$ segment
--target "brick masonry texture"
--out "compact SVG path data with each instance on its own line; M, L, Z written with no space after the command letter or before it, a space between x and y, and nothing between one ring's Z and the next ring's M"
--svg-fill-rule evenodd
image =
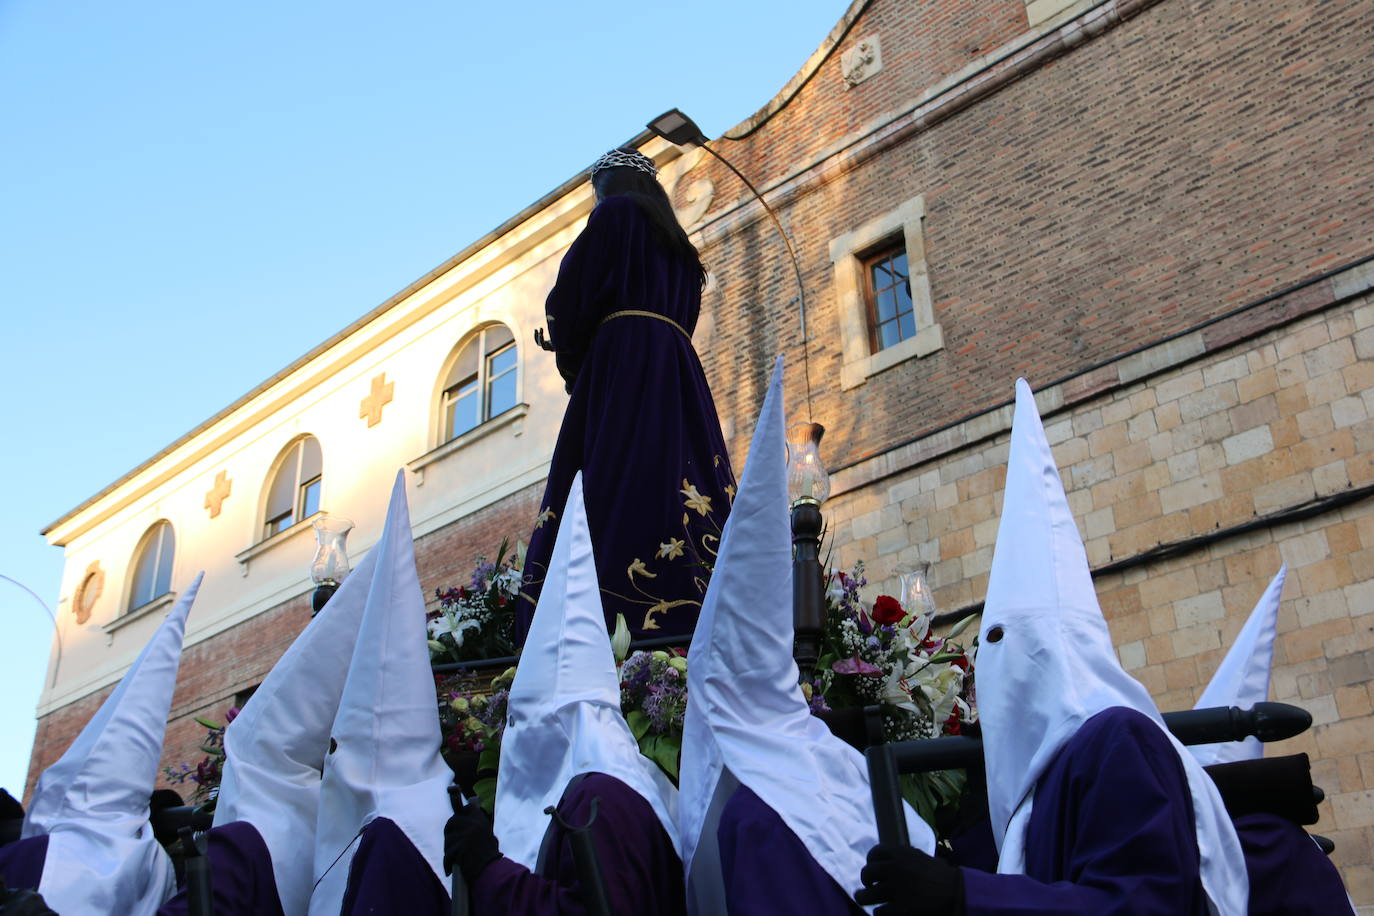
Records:
M1103 29L1060 34L1060 51L991 64L1015 73L949 116L914 121L907 114L930 91L1027 34L1024 0L871 0L845 38L790 102L747 139L712 144L766 190L794 242L807 292L812 417L826 426L825 460L845 483L825 509L839 563L867 560L875 592L892 589L898 564L925 559L944 611L983 599L1001 505L1008 437L992 411L1009 400L1017 375L1059 398L1045 424L1094 567L1374 481L1374 302L1346 275L1313 280L1374 253L1374 110L1367 59L1374 32L1374 5L1364 0L1164 0L1116 4ZM1358 905L1374 901L1374 503L1369 499L1097 579L1099 596L1124 664L1166 709L1190 707L1280 562L1290 564L1275 656L1273 697L1309 708L1317 725L1276 750L1308 753L1327 796L1318 830L1337 841L1336 860ZM732 174L707 157L678 186L684 196L699 177L712 180L716 195L697 235L713 275L697 339L739 473L774 353L788 352L787 396L793 420L806 416L793 273L774 231ZM926 268L945 347L840 390L842 347L829 241L923 195ZM201 732L190 716L220 717L236 692L259 681L309 617L304 595L186 652L164 759L194 761ZM425 591L456 582L504 537L527 536L542 487L535 486L419 540L416 550ZM62 751L108 690L40 719L30 779ZM884 69L852 90L841 79L839 56L868 35L880 37Z

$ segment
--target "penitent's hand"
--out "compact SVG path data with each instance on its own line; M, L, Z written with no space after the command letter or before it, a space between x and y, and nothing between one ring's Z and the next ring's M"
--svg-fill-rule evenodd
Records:
M546 335L543 328L536 328L534 332L534 338L536 343L541 349L552 352L555 348Z
M855 894L855 900L862 905L884 904L875 910L875 916L961 916L965 912L964 901L963 876L959 868L909 846L879 844L871 850L860 876L864 887Z
M497 839L494 834L492 820L476 801L458 807L457 803L461 796L457 795L453 800L457 809L444 827L444 865L446 873L451 873L456 866L470 886L487 865L501 857Z

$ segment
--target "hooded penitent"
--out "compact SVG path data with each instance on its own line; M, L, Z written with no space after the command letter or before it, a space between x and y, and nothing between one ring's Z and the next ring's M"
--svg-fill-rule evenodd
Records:
M1061 748L1086 720L1114 706L1135 710L1165 727L1149 692L1121 668L1095 594L1087 559L1028 384L1018 379L1004 501L980 632L977 671L978 706L983 735L991 823L1000 853L999 872L1024 872L1026 832L1036 782ZM1170 735L1185 769L1192 800L1204 890L1220 914L1244 914L1248 903L1245 867L1237 838L1214 784L1198 763ZM994 627L1001 631L998 640L988 639Z
M787 491L782 388L782 358L777 359L688 657L688 696L680 780L682 835L690 898L694 912L709 912L720 907L714 829L710 823L736 782L748 787L781 818L824 870L845 891L858 886L867 853L878 840L864 756L832 734L821 720L811 715L792 653L792 553ZM929 853L935 849L931 829L907 809L911 843Z
M51 908L60 913L89 913L152 914L177 889L172 863L156 840L149 820L149 801L157 774L167 719L178 672L187 615L201 583L203 572L188 587L118 685L63 756L39 777L23 827L23 837L49 836L46 857L38 890Z
M376 559L355 647L330 735L332 740L324 764L314 848L314 876L318 883L310 899L310 914L339 914L357 836L374 819L385 816L397 825L432 868L440 883L446 885L443 868L443 828L452 812L447 792L453 774L440 755L441 735L425 626L426 611L415 564L413 539L405 494L404 471L397 474L381 540L373 549Z
M259 832L270 854L277 891L285 916L299 916L307 912L313 881L314 839L320 799L320 782L333 721L337 712L364 609L376 568L378 552L374 547L343 582L322 611L302 631L225 732L226 761L215 813L216 827L239 821L248 822Z
M1195 708L1226 706L1250 707L1268 699L1274 642L1281 595L1286 576L1285 564L1271 582L1255 606L1232 646L1200 697ZM1253 736L1242 741L1189 747L1192 753L1204 766L1235 761L1258 759L1263 756L1263 744Z
M494 828L505 856L533 870L550 820L544 809L558 804L570 780L581 774L595 772L614 776L648 801L677 851L681 852L676 821L677 791L657 765L642 755L620 709L620 688L610 641L607 634L583 496L581 474L573 480L540 599L508 699L508 723L503 735Z

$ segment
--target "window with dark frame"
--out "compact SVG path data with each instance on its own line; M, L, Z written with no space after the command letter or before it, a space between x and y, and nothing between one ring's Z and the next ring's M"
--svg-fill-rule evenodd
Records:
M483 329L470 339L453 362L445 381L441 408L443 417L445 442L455 438L515 407L517 403L517 349L513 334L505 325L496 324Z
M169 592L170 588L175 546L175 537L170 523L164 520L156 523L142 538L135 555L131 588L127 610L132 611Z
M868 308L871 346L875 353L916 335L917 329L912 299L907 255L904 240L898 238L862 258L865 297Z
M263 538L269 538L319 511L322 482L322 458L319 441L307 435L290 445L279 461L269 489L264 521Z

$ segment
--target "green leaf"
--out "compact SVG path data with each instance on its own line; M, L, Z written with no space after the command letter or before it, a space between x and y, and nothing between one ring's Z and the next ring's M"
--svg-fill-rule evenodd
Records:
M675 785L678 781L679 769L680 743L676 738L665 735L658 737L652 752L651 757L664 771Z
M499 768L500 750L499 745L495 747L488 745L479 753L477 768L479 772L495 772Z
M201 751L212 757L224 757L224 752L222 746L205 744L198 746Z
M957 623L950 631L947 635L945 639L953 639L963 632L974 620L981 616L981 612L972 614Z
M647 715L640 710L634 709L624 716L635 738L643 747L645 736L648 732L652 722Z
M473 786L473 791L477 796L484 810L489 814L494 814L494 803L497 785L497 780L493 777L476 780Z
M217 730L224 727L220 723L200 717L194 717L194 721L208 729Z

